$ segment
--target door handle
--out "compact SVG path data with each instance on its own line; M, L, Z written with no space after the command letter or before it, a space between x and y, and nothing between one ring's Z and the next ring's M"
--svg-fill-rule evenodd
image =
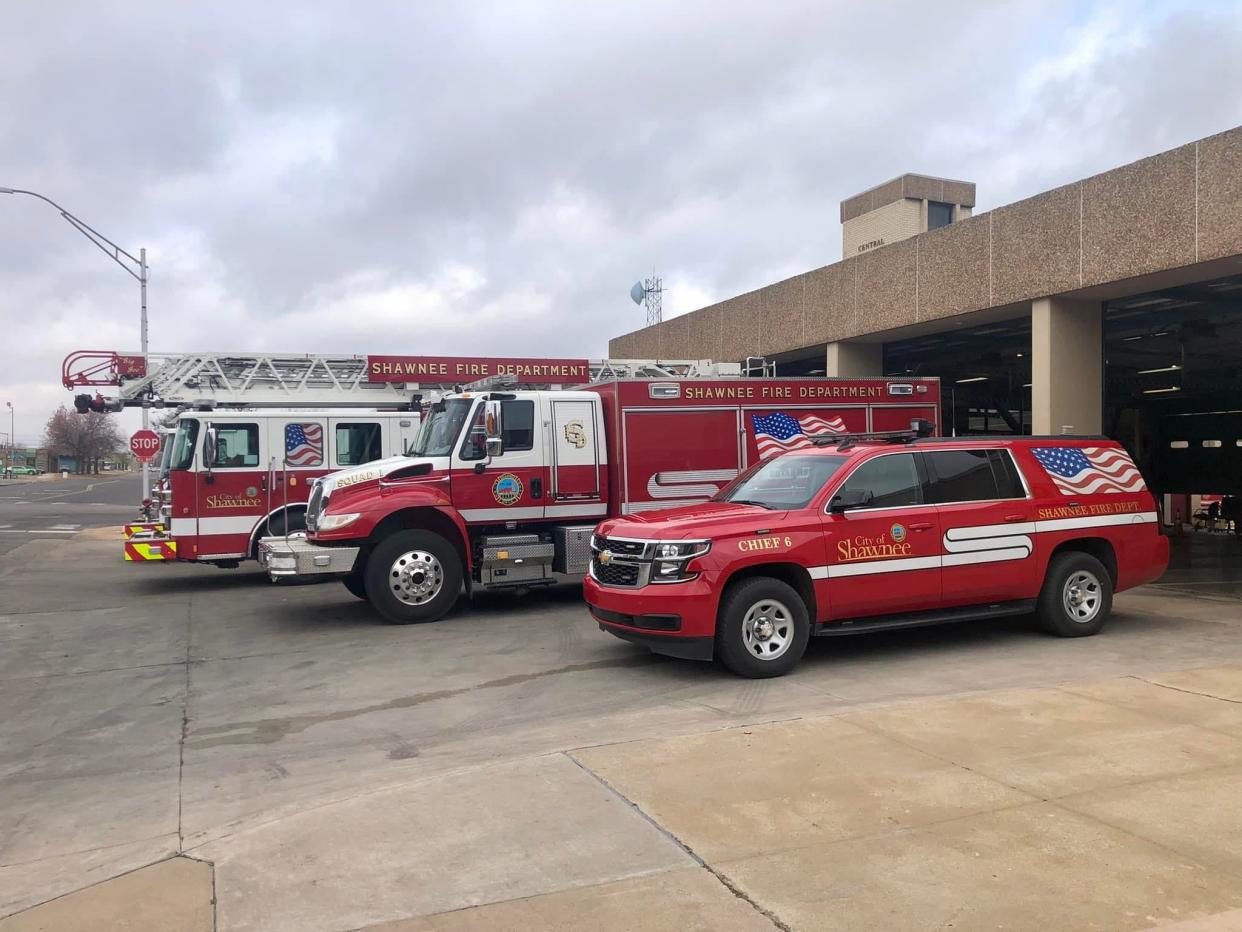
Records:
M533 478L530 485L532 498L539 499L542 497L542 478Z
M261 477L261 483L260 487L262 492L266 492L268 488L267 476L265 475Z
M924 531L932 528L933 524L930 522L921 522L919 523L913 523L909 525L910 529L916 531Z
M1008 523L1014 523L1024 521L1027 516L1020 514L1011 514L1004 517L1004 521Z

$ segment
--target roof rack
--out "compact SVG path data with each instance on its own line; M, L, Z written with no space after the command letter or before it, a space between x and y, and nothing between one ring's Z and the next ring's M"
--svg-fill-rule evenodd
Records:
M892 431L847 433L821 436L811 438L811 442L817 446L836 446L838 452L845 451L857 443L864 442L879 442L891 444L908 444L929 437L935 426L931 421L923 419L913 419L908 429Z

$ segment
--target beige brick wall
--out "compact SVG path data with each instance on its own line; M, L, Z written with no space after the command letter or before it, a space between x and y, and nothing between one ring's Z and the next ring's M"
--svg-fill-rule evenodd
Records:
M847 221L842 224L843 242L843 258L848 258L916 235L921 232L922 216L922 201L910 198L904 198Z

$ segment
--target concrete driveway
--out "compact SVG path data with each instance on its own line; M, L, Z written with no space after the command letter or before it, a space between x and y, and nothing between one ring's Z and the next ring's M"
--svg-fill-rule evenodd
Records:
M1118 596L1115 623L1100 637L1067 641L1043 636L1022 622L962 626L817 642L796 674L776 681L740 681L710 666L654 658L591 627L572 587L519 599L488 595L435 626L387 627L338 585L274 587L253 571L120 563L118 543L87 531L67 541L32 539L1 558L0 720L0 916L0 929L71 928L74 917L125 918L131 928L350 929L384 922L411 929L524 928L1139 928L1242 909L1238 845L1242 782L1242 603L1150 589ZM134 903L161 904L145 927Z

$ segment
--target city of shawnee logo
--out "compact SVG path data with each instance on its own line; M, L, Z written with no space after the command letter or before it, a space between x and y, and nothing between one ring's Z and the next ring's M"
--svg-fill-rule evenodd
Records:
M839 560L843 562L896 558L909 556L911 545L906 539L905 527L895 524L888 534L873 536L860 535L853 538L839 541L837 547Z
M258 508L261 504L261 498L242 495L222 494L206 496L206 506L211 509L225 509L244 508L251 509Z

